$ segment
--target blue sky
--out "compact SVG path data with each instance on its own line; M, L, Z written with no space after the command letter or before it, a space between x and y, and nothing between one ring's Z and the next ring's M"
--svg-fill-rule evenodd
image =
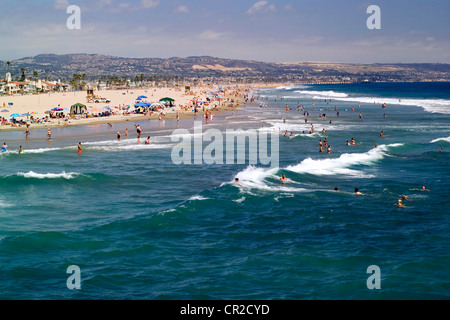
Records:
M371 63L422 62L450 63L450 1L442 0L377 0L373 1L345 0L149 0L24 0L18 1L0 0L0 60L8 60L45 53L95 53L137 58L206 55L227 58L246 59L275 62L316 61ZM65 26L69 15L65 12L69 4L81 7L81 30L70 30ZM381 30L370 30L365 26L369 15L366 11L371 4L381 7Z

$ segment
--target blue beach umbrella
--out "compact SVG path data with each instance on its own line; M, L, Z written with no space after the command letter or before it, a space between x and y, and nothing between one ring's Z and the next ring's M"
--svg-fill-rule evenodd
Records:
M9 116L11 117L20 117L20 114L15 113L11 115Z
M4 109L0 112L11 112L9 110L5 109Z
M141 99L147 99L147 97L145 96L139 96L137 100L139 99L143 100Z
M31 116L31 114L27 113L25 113L21 115L22 117L27 116Z
M140 102L136 104L135 103L134 107L147 107L151 105L149 104L144 102Z

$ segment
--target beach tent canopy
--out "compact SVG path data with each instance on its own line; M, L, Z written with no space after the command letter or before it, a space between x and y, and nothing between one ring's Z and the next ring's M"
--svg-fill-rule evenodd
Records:
M138 103L133 106L137 108L144 107L149 107L150 105L149 103L141 102Z
M174 102L175 100L171 98L165 97L167 98L160 99L160 102Z
M72 105L70 110L70 114L82 114L86 112L87 111L87 107L83 104L79 103Z
M143 96L139 96L136 100L148 99L146 98L148 97L141 95Z

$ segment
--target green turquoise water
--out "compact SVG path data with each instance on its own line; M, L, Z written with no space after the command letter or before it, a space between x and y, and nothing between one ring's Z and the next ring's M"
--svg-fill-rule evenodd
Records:
M450 83L425 84L373 84L302 86L267 89L253 93L260 99L238 112L215 116L213 122L203 129L255 129L279 132L280 160L278 168L270 169L260 165L176 165L171 162L172 132L178 127L175 121L140 122L145 136L152 135L152 146L137 145L133 123L54 129L52 143L47 142L45 130L32 130L28 142L23 132L0 132L1 143L7 142L10 151L0 155L0 299L449 299L449 212L448 208L450 131ZM381 290L368 290L366 267L377 264L381 270ZM81 268L81 290L69 290L66 284L70 264ZM333 153L319 153L318 141L327 137ZM407 195L406 209L393 206L401 195ZM130 131L128 139L115 141L116 131ZM181 120L180 127L192 130L194 121ZM278 179L284 173L291 180L283 186ZM303 134L313 123L316 134ZM79 140L83 145L83 155L76 154ZM365 196L354 196L353 189L358 187ZM304 122L304 111L309 110L308 124ZM358 145L345 146L352 137ZM241 185L233 184L234 177L240 177ZM23 146L26 154L18 155L19 146ZM286 130L294 137L283 137ZM418 190L425 185L430 191ZM286 113L286 104L293 109ZM326 120L319 118L325 112Z

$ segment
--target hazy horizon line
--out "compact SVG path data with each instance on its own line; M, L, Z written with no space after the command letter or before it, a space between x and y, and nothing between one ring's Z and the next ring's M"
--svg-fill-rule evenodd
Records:
M228 60L247 61L251 61L261 63L286 64L312 63L333 64L346 64L363 65L396 64L436 64L449 65L450 63L444 62L376 62L348 62L317 60L316 61L310 60L284 61L270 61L258 60L242 58L237 58L221 57L209 55L196 55L181 57L183 56L174 56L166 58L158 57L129 57L109 54L97 53L84 53L67 53L63 54L49 53L41 53L34 55L28 56L24 56L20 58L10 59L5 59L7 60L0 59L0 61L4 62L11 61L18 61L23 59L32 58L42 55L68 56L71 55L94 55L101 56L124 59L134 59L138 60L151 59L156 59L167 60L176 58L183 59L205 57Z

